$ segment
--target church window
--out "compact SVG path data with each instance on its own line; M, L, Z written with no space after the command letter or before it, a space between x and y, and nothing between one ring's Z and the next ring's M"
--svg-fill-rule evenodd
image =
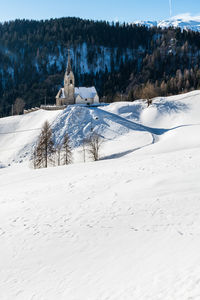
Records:
M73 84L73 82L74 81L70 80L70 84Z

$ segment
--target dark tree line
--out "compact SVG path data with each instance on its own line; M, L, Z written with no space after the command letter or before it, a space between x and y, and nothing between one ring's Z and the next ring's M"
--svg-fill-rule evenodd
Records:
M141 96L150 87L154 90L153 94L169 95L200 88L200 77L199 73L200 65L200 33L191 31L183 31L176 29L147 28L130 24L109 23L104 21L93 21L76 18L63 18L40 21L17 20L0 24L0 116L10 115L12 106L19 97L25 101L25 109L44 104L45 98L47 103L51 104L55 103L55 96L62 85L67 59L66 53L68 46L72 49L74 56L73 64L77 87L96 85L99 95L106 101L113 101L122 99L134 100ZM83 63L85 59L80 49L85 44L87 48L87 54L86 59L89 70L83 71ZM101 65L97 68L97 58L101 58ZM107 59L109 55L109 66ZM105 49L110 49L107 53Z

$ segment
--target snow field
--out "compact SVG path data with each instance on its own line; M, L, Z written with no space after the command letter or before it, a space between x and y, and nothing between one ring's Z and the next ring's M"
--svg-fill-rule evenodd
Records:
M130 300L134 299L151 300L200 300L200 187L199 183L200 173L200 149L199 130L200 92L196 91L189 94L166 98L156 99L152 107L147 108L144 102L128 103L116 103L95 109L85 109L81 107L72 107L62 112L38 112L25 116L0 119L0 131L13 129L38 128L47 118L51 121L58 143L62 137L67 128L71 135L77 157L74 164L67 166L36 170L28 168L26 164L14 164L10 167L0 169L0 299L35 300L67 299L74 300ZM100 161L81 163L80 145L82 138L90 133L91 127L105 138ZM18 141L11 135L2 141L0 135L0 146L17 145L17 152L7 151L6 155L0 157L1 163L8 163L13 160L18 161L23 154L25 163L28 158L23 149L31 149L38 134L34 131L20 136Z

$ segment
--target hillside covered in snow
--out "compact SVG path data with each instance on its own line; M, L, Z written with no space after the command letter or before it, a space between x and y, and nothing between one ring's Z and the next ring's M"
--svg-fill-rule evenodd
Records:
M103 104L97 107L95 106L88 107L83 105L70 105L65 110L49 111L41 110L24 115L2 118L0 118L0 161L8 165L25 161L30 160L38 137L41 131L42 126L47 119L51 125L55 143L57 144L61 142L66 132L69 134L72 146L75 152L78 151L83 141L91 134L91 130L101 136L104 140L106 145L125 136L140 135L144 144L155 140L160 142L156 147L166 139L166 136L170 137L176 135L177 131L183 132L191 130L190 126L192 126L192 132L199 130L198 124L199 116L199 105L200 91L195 91L190 93L177 96L167 97L155 98L152 105L149 108L144 100L139 100L132 102L117 102L110 104ZM129 142L134 141L136 148L138 145L136 140L130 138ZM174 143L168 143L170 146L175 147ZM122 148L124 143L119 143ZM192 139L194 135L189 136Z
M0 119L0 213L0 299L5 300L53 300L57 299L110 300L134 299L147 300L186 300L191 299L198 300L200 296L200 184L200 90L183 95L154 99L152 106L147 107L146 101L119 102L97 107L71 106L62 111L38 111L26 115L10 117ZM74 149L74 163L66 166L35 170L30 167L29 159L42 124L47 120L51 123L55 141L59 142L65 132L69 132ZM105 139L100 153L102 158L97 162L83 161L80 145L83 139L91 132L91 128Z

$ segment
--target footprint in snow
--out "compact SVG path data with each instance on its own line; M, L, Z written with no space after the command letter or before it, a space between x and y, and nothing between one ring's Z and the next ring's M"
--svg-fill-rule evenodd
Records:
M126 183L128 183L132 182L131 178L130 180L127 180Z
M183 235L183 233L179 231L176 231L181 235Z
M131 229L135 231L140 231L136 228L131 227Z
M4 235L5 233L5 232L1 227L0 229L0 236Z

